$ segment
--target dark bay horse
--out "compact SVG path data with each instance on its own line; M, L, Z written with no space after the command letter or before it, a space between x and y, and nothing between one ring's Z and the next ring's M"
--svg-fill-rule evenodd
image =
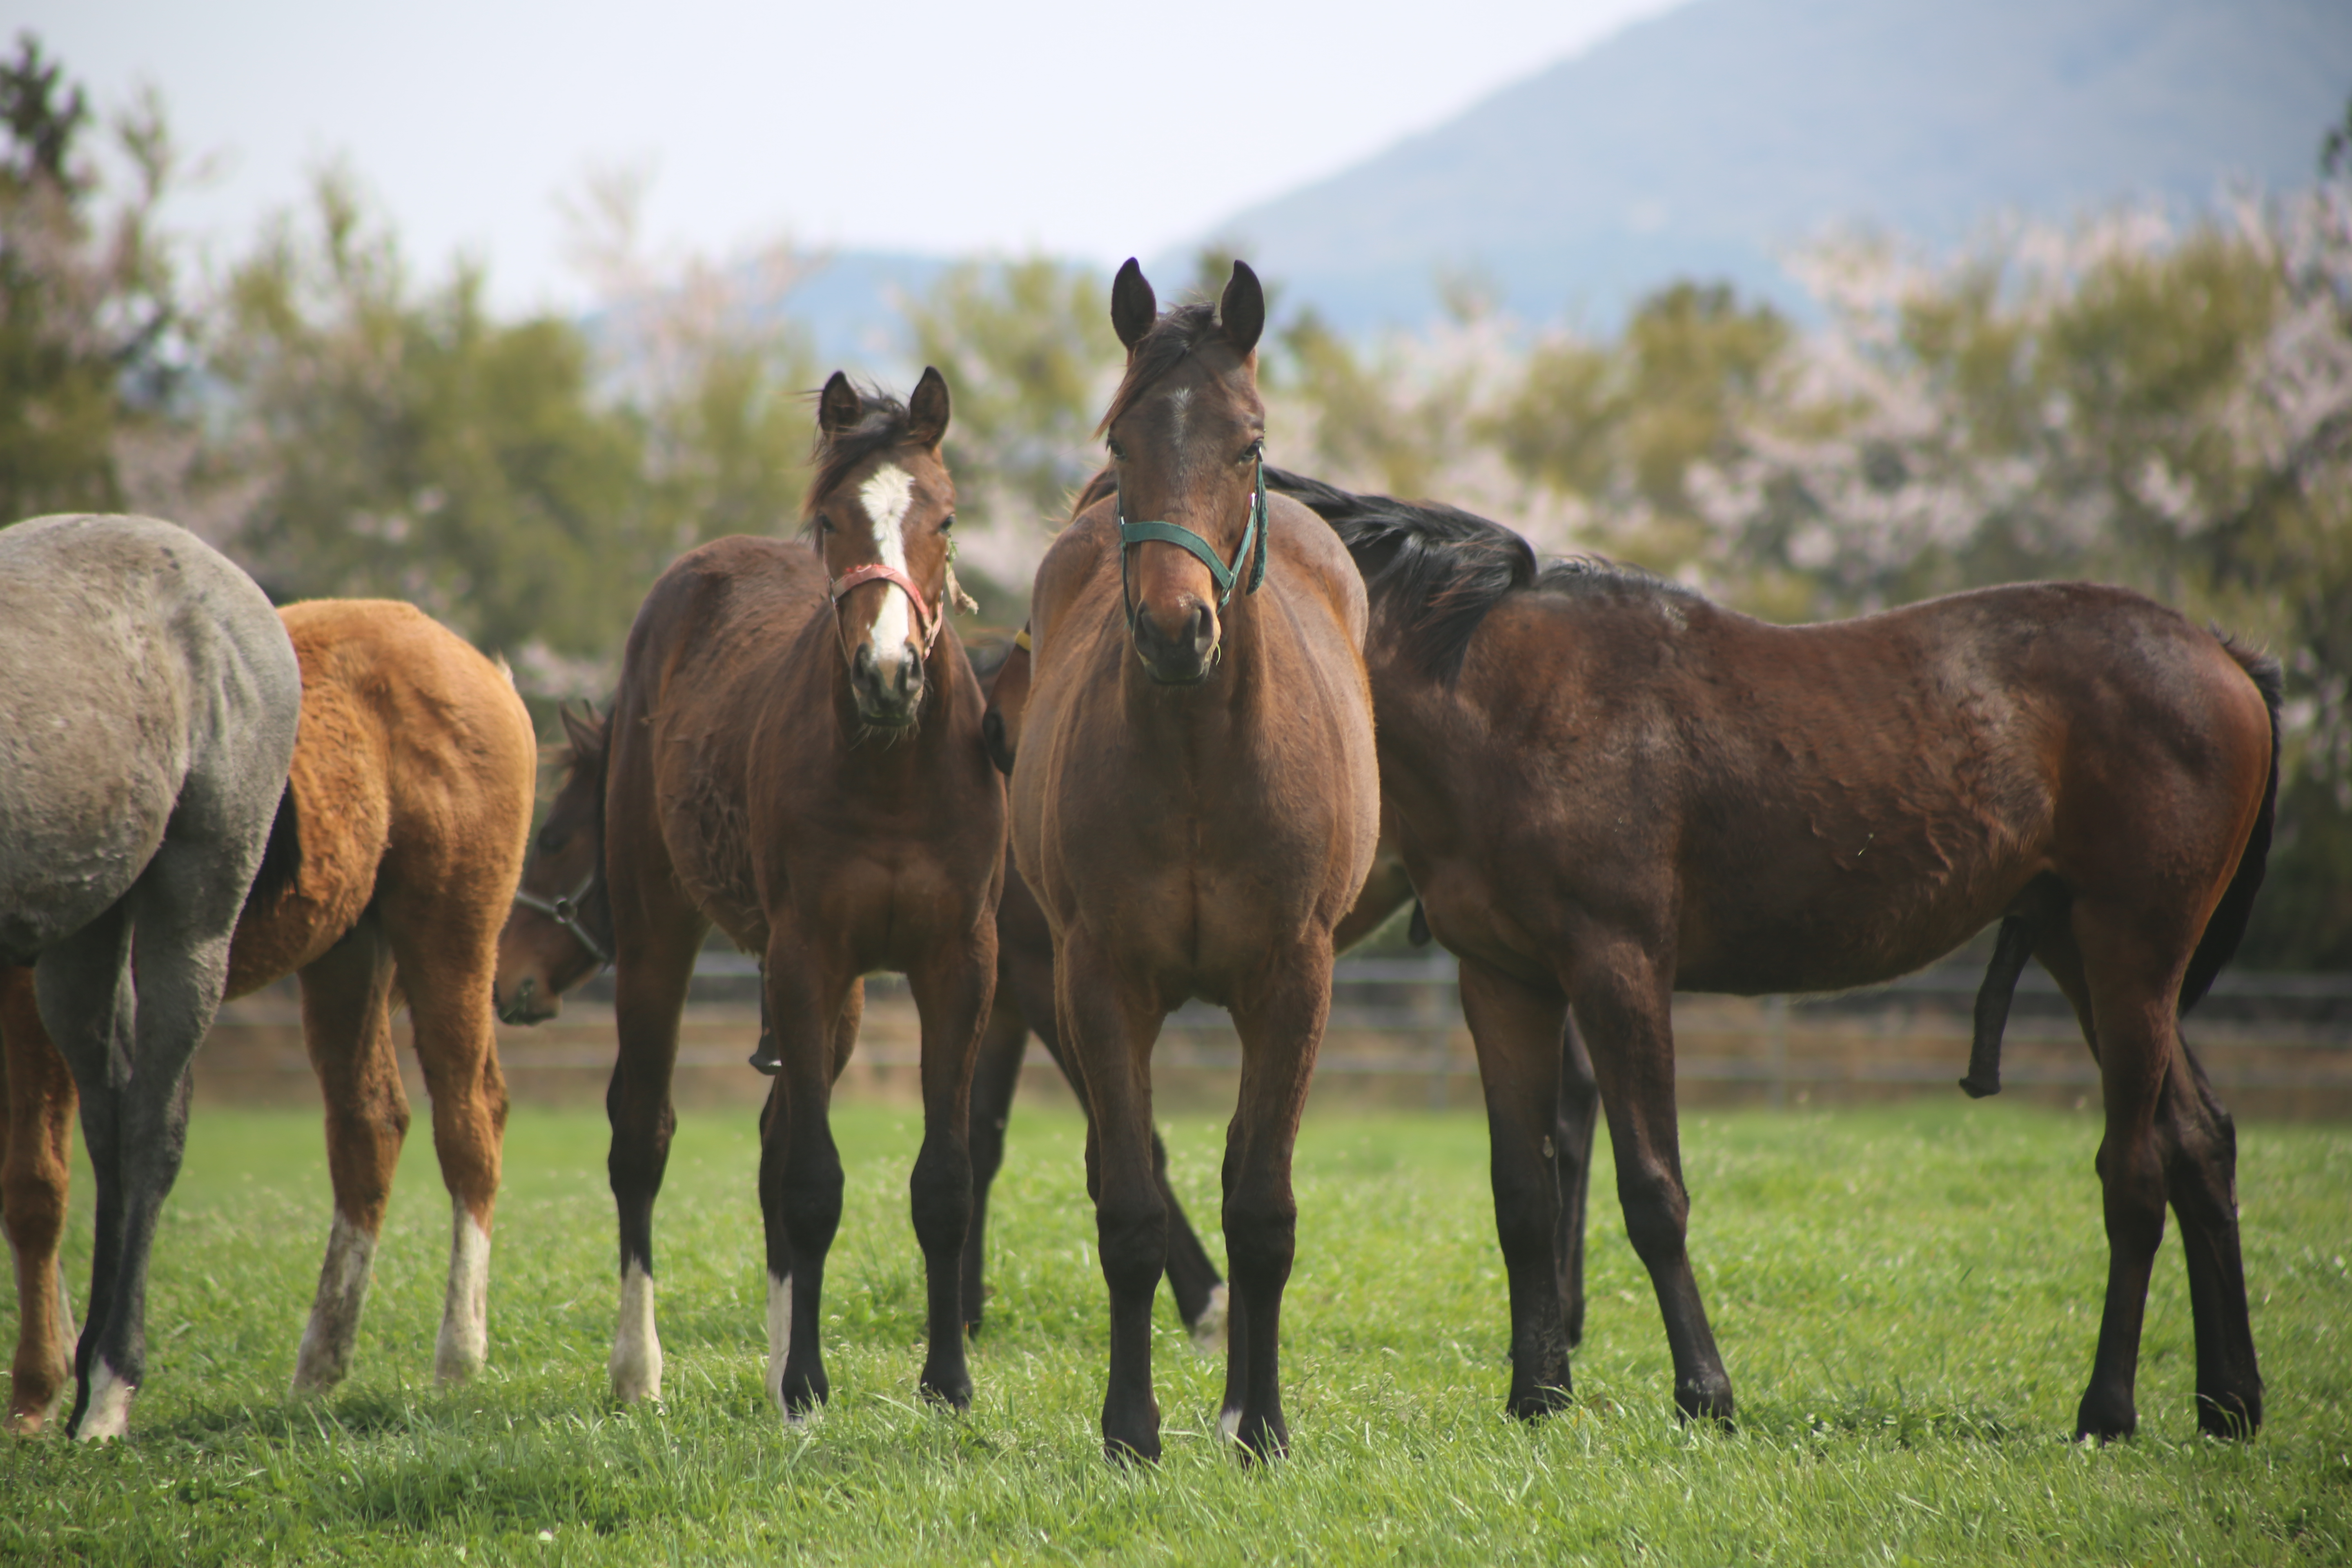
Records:
M1164 315L1131 259L1114 280L1112 322L1129 353L1125 376L1106 416L1114 495L1082 512L1046 553L1032 592L1033 666L1012 784L1014 856L1052 930L1061 1040L1079 1065L1091 1109L1087 1167L1111 1308L1110 1375L1100 1423L1107 1454L1155 1458L1161 1448L1150 1365L1150 1304L1168 1254L1169 1214L1151 1166L1150 1053L1166 1015L1195 994L1228 1006L1244 1047L1240 1097L1223 1169L1223 1223L1232 1287L1223 1423L1251 1454L1272 1455L1286 1446L1278 1378L1279 1304L1296 1247L1290 1159L1308 1079L1328 1011L1333 930L1352 906L1371 863L1379 827L1378 783L1362 650L1366 615L1361 584L1336 538L1304 508L1264 496L1264 412L1254 374L1265 303L1255 276L1238 264L1218 306L1188 305Z
M557 1015L562 994L602 968L613 942L611 906L603 869L604 787L608 727L602 717L566 711L568 742L557 761L563 775L533 847L499 944L498 993L501 1017L509 1023L534 1024ZM976 1336L983 1317L985 1224L989 1192L1003 1160L1010 1109L1033 1028L1066 1078L1073 1071L1053 1021L1052 944L1042 911L1009 864L997 917L998 982L975 1066L969 1118L974 1205L962 1258L961 1294L966 1329ZM1225 1284L1169 1188L1171 1224L1168 1276L1178 1311L1198 1345L1207 1351L1223 1346ZM984 689L996 670L1002 649L967 648ZM1154 1168L1164 1176L1166 1155L1154 1133ZM1073 1077L1072 1088L1084 1106L1084 1090ZM1025 670L1026 654L1013 656Z
M1935 960L1997 920L2004 931L1986 1001L2001 1005L2027 952L2068 996L2101 1071L2105 1129L2097 1161L2111 1256L2105 1305L2077 1436L2129 1435L2145 1296L2168 1199L2180 1220L2194 1313L2200 1426L2215 1435L2252 1433L2263 1402L2241 1262L2232 1126L2177 1028L2240 941L2267 856L2277 784L2278 666L2133 593L2084 584L2032 584L1964 593L1852 621L1786 628L1753 620L1648 576L1583 560L1541 569L1518 534L1453 509L1356 497L1284 474L1268 477L1333 525L1368 584L1384 816L1437 939L1456 953L1489 1102L1496 1197L1513 1302L1513 1409L1529 1414L1566 1398L1570 1373L1553 1285L1555 1152L1534 1109L1551 1104L1563 1016L1571 1007L1588 1044L1612 1132L1626 1226L1663 1308L1682 1412L1729 1419L1733 1396L1685 1254L1669 1001L1675 989L1748 994L1845 989L1885 981ZM1981 1009L1976 1085L1999 1020Z
M145 1370L145 1289L155 1226L185 1152L189 1063L221 1003L238 914L257 880L266 895L293 872L298 856L284 804L301 700L300 673L284 626L254 581L196 537L169 523L138 517L56 516L0 529L0 965L31 966L35 1006L0 997L12 1020L36 1017L70 1069L98 1192L89 1322L75 1352L76 1395L68 1430L85 1439L121 1436ZM18 1271L28 1310L44 1311L58 1300L54 1268ZM9 1215L12 1247L55 1254L54 1216L20 1227ZM55 1151L64 1133L53 1082L35 1130Z
M678 559L644 601L628 639L604 776L604 835L620 1048L607 1100L623 1285L611 1382L624 1400L659 1394L661 1358L653 1313L651 1221L675 1124L669 1096L679 1019L698 951L712 924L761 959L765 1004L779 1068L764 1112L759 1187L766 1232L770 1394L789 1417L811 1413L829 1394L819 1345L823 1268L840 1217L844 1172L828 1127L831 1087L856 1040L865 973L902 971L919 1012L925 1133L910 1184L914 1226L929 1277L924 1393L961 1409L970 1399L959 1282L971 1196L966 1116L972 1058L994 989L1005 795L980 742L981 693L948 622L954 489L939 450L950 416L946 382L928 369L907 403L858 390L837 373L819 395L816 467L805 513L816 546L744 537L718 540Z
M236 998L290 974L299 975L305 1041L327 1103L326 1129L334 1210L320 1282L292 1379L296 1393L324 1393L346 1376L409 1112L391 1037L392 1011L405 1001L432 1101L436 1149L453 1206L449 1273L434 1368L444 1384L470 1378L487 1355L487 1270L508 1100L493 1040L490 994L496 938L518 874L530 819L535 765L531 722L505 670L414 606L394 602L321 600L279 611L302 671L301 717L288 785L298 858L292 876L248 899L235 929L225 994ZM9 1415L24 1430L43 1421L71 1332L51 1281L67 1195L64 1130L73 1094L36 1015L7 1005L8 972L0 971L0 1043L6 1047L9 1097L0 1143L11 1235L48 1239L16 1248L23 1311Z

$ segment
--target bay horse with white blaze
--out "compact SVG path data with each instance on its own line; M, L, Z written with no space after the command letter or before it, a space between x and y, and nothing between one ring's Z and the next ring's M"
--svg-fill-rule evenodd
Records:
M920 1016L924 1137L910 1183L913 1220L929 1279L924 1393L961 1409L971 1398L958 1281L971 1197L966 1118L973 1055L994 987L1005 796L978 738L982 700L949 623L954 489L939 450L950 417L946 382L928 369L906 405L832 376L819 395L816 467L805 513L816 546L737 536L701 546L676 562L648 594L629 636L604 773L605 872L612 925L618 1054L606 1103L613 1131L610 1172L619 1218L622 1305L609 1373L620 1398L657 1396L663 1363L654 1317L651 1220L676 1121L669 1099L678 1026L697 953L712 924L761 960L765 1004L779 1068L761 1118L761 1199L766 1236L770 1395L789 1418L810 1414L829 1394L819 1339L823 1268L841 1215L844 1171L829 1129L829 1093L855 1043L867 972L904 972Z
M73 1079L70 1090L50 1065L11 1100L33 1144L9 1162L5 1215L28 1331L60 1302L54 1259L64 1205L47 1205L47 1170L61 1188L69 1095L77 1091L97 1193L89 1323L73 1355L77 1391L68 1430L87 1440L121 1436L145 1370L145 1289L156 1225L184 1154L190 1060L214 1019L229 975L231 939L249 889L273 890L295 868L286 781L300 709L300 673L284 628L254 581L194 534L152 518L74 515L37 519L0 530L0 966L22 966L0 991L11 1037L53 1037ZM19 1350L12 1404L20 1423L46 1421L62 1390L62 1336Z
M1360 497L1278 473L1269 483L1315 508L1344 541L1368 584L1384 816L1437 939L1456 953L1489 1107L1497 1220L1511 1285L1514 1412L1534 1415L1567 1398L1570 1371L1555 1286L1556 1155L1538 1109L1552 1104L1564 1014L1574 1009L1609 1117L1625 1222L1663 1309L1681 1412L1729 1420L1734 1401L1685 1252L1669 1000L1675 989L1748 994L1847 989L1884 982L1930 963L1998 920L2003 935L1982 1003L1969 1087L1990 1089L2008 989L2030 952L2071 1002L2100 1069L2105 1131L2097 1158L2110 1254L2105 1305L2076 1435L2106 1439L2135 1430L2135 1370L2147 1289L2168 1198L2181 1223L2194 1316L2200 1426L2215 1435L2252 1434L2263 1400L2240 1256L2233 1128L2177 1027L2238 944L2264 868L2277 785L2278 666L2129 591L2079 584L2029 584L1965 593L1850 621L1784 628L1748 618L1646 575L1582 560L1542 568L1518 534L1451 508Z
M1033 587L1033 674L1012 781L1014 858L1052 928L1059 1028L1085 1079L1092 1115L1087 1161L1111 1310L1110 1373L1100 1424L1108 1455L1155 1459L1161 1448L1149 1361L1150 1301L1168 1255L1168 1212L1151 1167L1150 1052L1167 1014L1198 994L1231 1009L1243 1047L1240 1096L1223 1168L1223 1222L1231 1281L1223 1425L1252 1455L1278 1454L1288 1441L1279 1397L1279 1305L1295 1251L1297 1210L1288 1178L1298 1119L1328 1009L1333 930L1354 903L1372 859L1380 822L1360 580L1328 528L1261 484L1265 416L1254 377L1265 300L1254 273L1238 263L1218 306L1187 305L1164 315L1132 259L1115 279L1111 315L1129 361L1105 421L1115 493L1079 515L1049 549Z
M450 1261L434 1370L444 1384L470 1378L487 1356L487 1272L508 1100L495 1051L490 1000L496 941L519 872L531 810L535 762L531 722L505 670L414 606L394 602L320 600L289 605L278 613L301 669L301 717L287 787L295 868L276 886L257 888L237 918L225 990L230 998L299 975L305 1042L324 1096L333 1215L320 1279L292 1377L297 1394L325 1393L347 1374L409 1111L391 1032L393 1010L405 1001L431 1100L436 1149L453 1205ZM65 1112L54 1089L19 1092L17 1085L71 1084L44 1066L54 1050L30 1010L6 1005L7 972L0 972L0 1037L6 1046L10 1092L5 1145L11 1234L48 1237L47 1257L19 1242L21 1318L10 1417L25 1430L40 1425L71 1332L53 1288L55 1242L66 1202Z
M601 715L563 712L568 740L557 762L563 774L524 871L499 946L498 991L500 1017L510 1024L535 1025L557 1015L562 994L605 965L613 942L610 900L603 868L604 784L609 726ZM974 1202L962 1258L961 1296L967 1331L977 1336L983 1320L987 1197L1003 1161L1010 1108L1033 1027L1084 1107L1086 1098L1053 1025L1052 942L1042 912L1009 863L997 917L998 968L996 990L976 1060L971 1094L970 1133ZM1168 1278L1180 1316L1202 1350L1223 1348L1226 1294L1223 1280L1188 1223L1171 1188L1166 1191L1171 1215ZM988 649L974 651L973 668L986 689L995 669ZM1154 1131L1154 1165L1164 1180L1165 1154ZM761 1057L772 1058L772 1037L763 1031ZM1025 652L1013 655L1025 670Z

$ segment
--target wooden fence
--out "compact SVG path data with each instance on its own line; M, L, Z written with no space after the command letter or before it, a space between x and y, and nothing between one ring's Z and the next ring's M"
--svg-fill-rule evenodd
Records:
M1821 999L1676 997L1675 1015L1680 1094L1686 1104L1800 1105L1959 1094L1980 967L1954 963L1869 991ZM2227 971L2183 1029L2222 1097L2240 1115L2352 1119L2352 975L2284 975ZM1476 1065L1449 958L1418 956L1342 960L1336 973L1331 1022L1318 1062L1316 1100L1436 1107L1479 1104ZM767 1083L745 1065L758 1031L756 965L741 954L705 953L681 1032L677 1091L684 1101L734 1102L761 1099ZM289 985L230 1005L198 1059L197 1093L209 1100L310 1100L316 1099ZM584 986L558 1020L532 1028L500 1028L500 1058L518 1100L598 1101L614 1058L608 982ZM2005 1096L2073 1105L2096 1097L2096 1071L2062 996L2035 969L2021 981L2005 1038ZM1155 1081L1167 1105L1230 1105L1240 1047L1223 1010L1192 1003L1172 1016L1155 1055ZM894 977L870 981L866 1025L843 1091L912 1097L918 1036L912 1005ZM1060 1079L1033 1042L1023 1094L1056 1093Z

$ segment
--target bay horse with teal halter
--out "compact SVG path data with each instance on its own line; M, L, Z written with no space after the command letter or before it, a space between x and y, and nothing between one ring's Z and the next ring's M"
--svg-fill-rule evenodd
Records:
M1265 408L1256 390L1255 349L1265 324L1265 296L1254 274L1238 263L1218 305L1189 304L1164 314L1132 259L1114 280L1111 317L1129 360L1106 418L1112 492L1064 530L1040 565L1032 595L1032 676L1013 773L1013 853L1052 931L1059 1028L1089 1096L1088 1181L1111 1307L1110 1369L1100 1428L1109 1456L1156 1458L1161 1448L1150 1370L1150 1303L1168 1257L1169 1212L1152 1168L1150 1054L1166 1016L1194 994L1229 1007L1243 1046L1240 1095L1223 1167L1223 1220L1231 1289L1223 1426L1254 1456L1286 1448L1278 1363L1280 1303L1297 1245L1290 1161L1308 1079L1328 1012L1334 931L1366 881L1379 830L1379 791L1362 649L1367 616L1361 582L1332 532L1302 506L1265 494Z
M1687 1256L1669 1000L1676 989L1751 994L1865 987L1918 968L2000 921L1967 1088L1992 1089L2008 991L2030 954L2067 995L2099 1068L2105 1129L2097 1158L2109 1254L2105 1302L2076 1434L2105 1440L2135 1430L2135 1372L2147 1285L2168 1201L2179 1219L2194 1317L2198 1422L2210 1435L2251 1435L2263 1405L2239 1242L2233 1128L2177 1027L2237 946L2263 877L2275 809L2280 671L2275 662L2132 592L2086 584L2030 583L1963 593L1844 622L1769 626L1648 575L1587 560L1541 567L1520 535L1451 507L1394 502L1276 474L1273 488L1314 507L1343 540L1369 587L1384 816L1436 939L1455 953L1489 1108L1495 1203L1511 1292L1514 1412L1531 1415L1562 1404L1570 1387L1557 1248L1562 1186L1551 1129L1564 1018L1572 1008L1608 1114L1626 1227L1662 1306L1682 1412L1729 1420L1734 1399Z

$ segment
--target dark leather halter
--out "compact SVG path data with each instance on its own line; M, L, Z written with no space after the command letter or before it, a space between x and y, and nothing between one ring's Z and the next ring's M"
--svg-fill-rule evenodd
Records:
M1254 595L1263 584L1266 564L1266 525L1267 505L1262 450L1256 460L1252 505L1245 531L1230 563L1220 559L1207 541L1193 531L1165 521L1129 521L1125 518L1123 490L1118 500L1123 605L1131 634L1138 611L1129 586L1127 559L1129 551L1144 542L1171 542L1194 555L1208 568L1220 591L1217 605L1221 612L1229 603L1248 563L1245 593Z
M846 594L866 583L882 581L900 590L911 603L917 626L922 637L923 657L928 659L945 619L943 612L933 610L925 601L919 586L903 572L884 563L869 563L850 569L830 584L830 598L836 606Z
M574 892L550 900L518 888L512 898L515 904L546 916L567 932L596 961L600 970L612 967L613 956L588 929L581 917L585 900L595 884L602 868L592 870Z

